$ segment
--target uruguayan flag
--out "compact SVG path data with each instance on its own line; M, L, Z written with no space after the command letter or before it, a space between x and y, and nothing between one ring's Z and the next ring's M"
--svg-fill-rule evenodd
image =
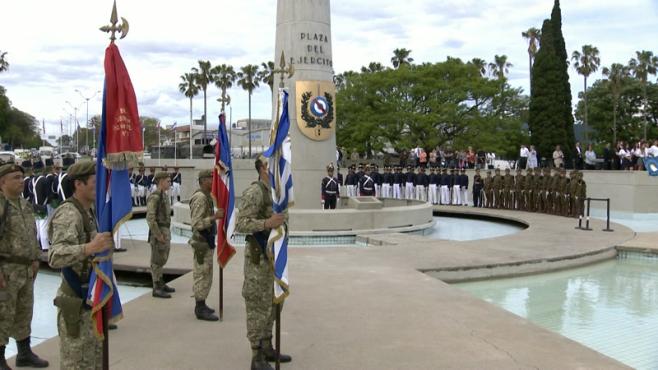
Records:
M291 147L288 135L290 124L288 112L288 92L281 90L280 95L279 119L273 124L270 141L271 145L263 155L269 159L268 163L274 213L284 213L294 203L293 192L293 184L291 162ZM289 295L288 267L287 263L288 241L288 225L285 223L279 227L271 231L268 241L268 251L271 255L275 277L274 290L274 298L276 304L281 302Z

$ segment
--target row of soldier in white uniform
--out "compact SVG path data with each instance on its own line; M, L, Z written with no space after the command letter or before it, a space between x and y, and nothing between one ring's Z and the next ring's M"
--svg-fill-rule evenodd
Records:
M38 234L37 236L42 250L48 250L49 244L47 233L47 223L57 207L68 198L62 184L67 174L64 169L75 163L75 159L66 157L60 163L54 163L51 158L44 161L22 161L21 166L25 171L22 196L32 204L35 212L36 224ZM139 174L131 174L130 179L132 186L133 206L144 205L146 197L155 190L153 176L155 169L151 168L152 175L144 175L144 168L140 167ZM180 196L182 179L178 167L174 167L174 172L170 174L172 182L172 186L169 193L173 205L175 199L180 201ZM115 235L115 244L117 249L121 248L120 234L118 231ZM162 170L167 171L166 165Z
M411 199L429 202L433 204L452 205L468 205L468 195L469 179L465 169L458 170L454 169L448 170L431 168L428 174L426 169L422 167L415 169L409 165L405 174L400 167L394 167L384 166L384 173L379 173L377 165L367 165L351 166L344 182L341 173L334 177L332 163L327 168L328 174L322 181L322 197L325 209L334 209L335 200L341 192L349 197L362 196L374 196L384 198Z
M146 206L146 200L149 195L156 190L156 182L154 181L155 171L155 167L150 167L149 174L145 174L145 168L142 162L138 169L138 173L134 173L134 168L129 168L131 187L131 194L133 201L133 206ZM178 167L174 167L173 173L170 173L171 183L171 187L168 193L170 197L171 204L175 204L175 201L180 201L181 188L182 184L182 177ZM166 165L162 167L162 172L168 172L168 168Z

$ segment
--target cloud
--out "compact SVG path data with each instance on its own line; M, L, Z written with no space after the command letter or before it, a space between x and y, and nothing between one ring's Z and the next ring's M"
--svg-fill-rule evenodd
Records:
M444 41L442 45L443 46L449 48L456 49L460 49L465 43L464 41L456 39L449 39L445 41Z

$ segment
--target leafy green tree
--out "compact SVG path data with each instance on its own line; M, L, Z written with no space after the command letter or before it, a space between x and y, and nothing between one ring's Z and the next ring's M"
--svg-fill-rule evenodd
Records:
M186 73L180 76L182 81L179 85L179 91L185 95L190 101L190 128L193 123L193 98L198 95L199 91L197 84L195 80L195 73Z
M584 88L583 92L584 102L584 125L585 141L588 142L588 127L587 104L587 78L593 73L597 71L600 64L599 52L598 48L591 45L582 45L582 52L575 50L572 54L573 66L579 74L583 76L584 80Z
M0 136L4 142L8 143L13 147L35 148L40 146L41 142L40 135L40 125L33 116L12 106L11 102L7 96L5 88L0 85Z
M9 64L7 60L6 59L7 52L4 52L0 51L0 73L5 71L9 68Z
M528 44L529 67L530 89L532 91L532 68L534 59L539 49L540 42L541 38L541 30L534 27L530 27L527 31L522 32L522 37L527 40Z
M232 66L223 64L217 66L213 67L212 72L214 81L216 86L220 89L221 93L220 99L226 99L227 101L222 100L221 105L221 111L224 112L225 103L226 105L230 104L230 96L225 92L231 88L237 79L237 75Z
M608 81L607 85L613 101L613 118L612 131L613 129L612 143L617 143L617 119L621 95L625 85L630 75L627 67L619 63L615 63L610 66L610 68L604 67L602 71L603 75L607 77Z
M238 81L238 85L244 90L248 92L248 99L249 97L248 106L248 125L249 141L248 154L250 159L252 155L251 144L251 98L254 90L259 87L259 66L250 64L245 66L241 67L241 71L237 75Z
M658 56L654 56L653 52L644 50L642 51L636 51L637 58L632 58L629 62L629 66L635 77L639 79L642 85L642 90L644 101L645 115L643 139L647 140L647 125L648 119L645 114L650 110L648 103L647 87L648 83L648 75L655 75L658 67Z
M212 67L210 61L205 61L199 60L198 62L199 68L193 67L192 69L194 76L195 82L200 90L203 91L204 103L204 133L203 140L206 140L207 126L207 88L209 84L213 82L212 79L213 77L211 71Z
M397 69L404 65L410 66L413 63L414 59L410 57L411 52L412 51L404 48L398 48L393 51L393 57L391 58L391 62L394 68Z
M467 143L482 137L494 137L500 139L501 135L506 135L510 141L523 136L521 128L521 117L518 110L509 110L509 115L499 116L493 106L493 102L499 92L500 82L483 78L478 67L455 58L449 58L444 62L431 64L413 65L407 68L389 69L379 72L348 73L341 77L343 83L337 93L337 140L340 146L368 154L382 153L392 149L399 153L419 145L429 150L439 145L472 145ZM519 97L520 90L510 89L506 86L505 93L510 95L509 100L515 102L515 107L525 107L519 110L527 110L527 102ZM481 142L483 149L487 150L501 141L493 138L490 143ZM516 130L518 135L509 133Z

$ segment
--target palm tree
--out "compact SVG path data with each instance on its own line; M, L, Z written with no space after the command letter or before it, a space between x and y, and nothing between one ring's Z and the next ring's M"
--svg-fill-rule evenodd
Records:
M642 51L636 51L637 59L633 58L629 61L629 67L635 77L639 79L642 85L643 92L644 124L644 132L643 139L646 140L647 132L647 114L648 110L647 87L648 75L656 75L658 64L658 57L653 55L653 52L644 50Z
M198 95L199 91L197 84L195 80L195 73L186 73L180 76L182 81L179 85L179 91L183 94L190 99L190 136L193 132L192 128L193 122L193 98ZM192 159L192 146L190 146L190 159Z
M532 91L532 68L535 56L538 51L540 42L541 34L541 30L534 27L530 27L527 31L522 32L522 37L528 41L529 68L530 88L531 93Z
M274 80L274 71L276 67L273 61L269 61L261 63L261 67L264 68L258 72L258 77L259 81L269 86L272 94L273 94Z
M404 65L410 65L415 60L409 56L412 50L408 50L404 48L401 49L399 48L393 51L394 56L390 59L395 69L397 69Z
M193 67L192 70L194 72L197 85L203 92L204 100L204 133L202 143L205 143L207 130L207 89L208 85L212 82L212 76L211 71L212 67L210 61L206 61L198 60L199 68Z
M622 90L627 79L630 75L628 67L618 63L613 63L610 68L604 67L602 71L603 75L607 77L610 90L613 97L613 137L612 144L616 146L617 138L617 130L616 126L617 118L617 113Z
M373 73L380 72L385 70L385 68L381 63L377 62L370 62L368 66L362 66L361 68L361 72L364 73Z
M588 142L588 110L587 87L587 79L589 75L597 71L600 64L599 52L598 48L591 45L582 45L582 53L576 50L572 54L573 66L579 74L584 77L584 93L583 91L585 111L584 112L584 123L585 141Z
M232 66L224 64L222 64L212 68L211 71L215 85L220 89L221 93L220 102L221 100L221 111L224 112L226 105L230 104L230 96L225 92L232 87L234 82L236 81L237 75Z
M474 65L477 68L483 78L486 75L487 71L487 65L486 61L480 58L473 58L472 60L467 63Z
M249 111L248 122L249 144L248 154L250 159L252 154L251 149L251 97L253 92L259 85L259 66L250 64L245 66L241 67L241 71L237 73L238 81L237 81L239 86L248 92L249 96L248 113Z
M4 52L0 51L0 72L3 72L7 70L9 66L9 64L7 60L6 59L7 52Z
M489 67L491 71L492 76L497 76L498 80L503 81L509 72L509 68L513 66L512 64L507 61L507 55L495 55L495 59L493 63L489 63Z

